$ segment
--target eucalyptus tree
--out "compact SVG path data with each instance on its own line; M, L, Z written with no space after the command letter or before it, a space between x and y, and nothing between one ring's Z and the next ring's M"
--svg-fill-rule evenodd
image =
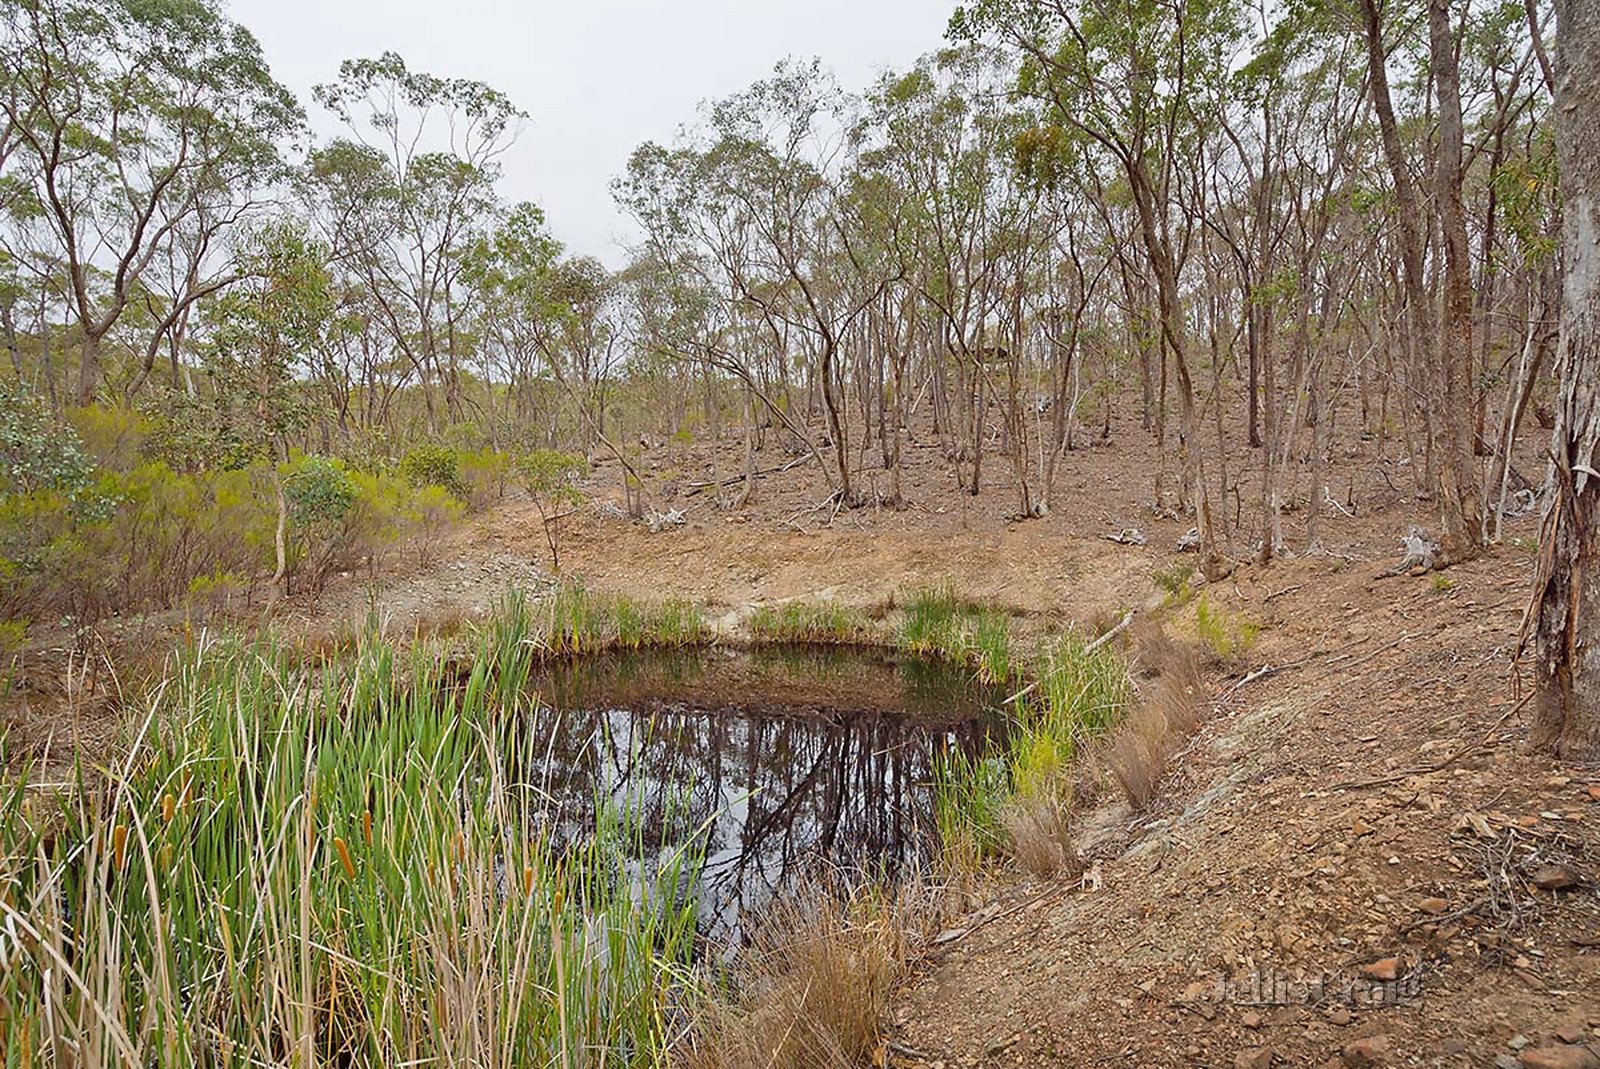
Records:
M149 290L155 265L164 257L183 263L154 307L156 335L173 328L195 303L238 280L217 252L220 240L261 209L265 193L283 175L279 144L300 132L304 118L291 93L273 79L256 39L209 0L178 0L157 4L126 0L5 0L0 5L0 101L4 117L0 156L10 220L0 234L18 264L35 262L21 245L43 236L64 269L68 310L80 338L76 398L80 405L92 401L104 373L102 344L132 303ZM147 350L144 366L133 370L134 383L142 381L153 350Z
M316 86L315 99L344 123L348 135L319 148L311 157L308 176L327 240L372 306L372 320L393 352L407 364L423 395L429 431L438 431L443 418L460 422L467 413L462 374L472 343L465 330L473 296L462 275L497 206L495 189L500 158L513 141L523 114L506 96L481 82L412 71L398 55L389 51L377 58L344 61L337 81Z
M542 209L528 202L513 206L480 236L470 255L464 277L478 295L474 329L479 340L478 351L484 381L502 383L506 394L506 423L525 434L542 421L549 436L558 430L554 411L540 412L544 351L542 342L545 319L555 313L549 306L547 280L562 252L561 244L549 234ZM497 435L499 420L491 420L491 427ZM557 444L551 436L545 442L552 448Z
M994 50L976 44L924 56L909 72L885 76L869 95L863 123L861 165L905 193L902 241L906 250L906 282L915 289L919 305L930 313L927 355L933 377L936 426L960 487L973 495L979 492L992 359L1001 349L991 331L1005 296L1001 275L1009 228L1015 224L1018 186L1010 178L1008 131L1002 111L995 103L1010 75Z
M317 352L325 347L336 324L336 300L328 267L329 253L295 221L279 219L245 236L236 258L241 281L206 306L203 367L210 380L222 461L237 464L260 456L271 459L276 507L274 590L280 593L287 574L287 528L289 511L281 465L289 460L289 439L310 425L313 412L303 384Z
M1554 489L1546 509L1534 594L1528 621L1536 643L1537 700L1531 742L1566 759L1579 761L1600 758L1600 515L1600 63L1600 7L1587 0L1558 0L1555 75L1555 117L1562 200L1564 280L1561 299L1560 360L1561 384L1552 443Z
M1018 55L1021 90L1047 107L1050 120L1090 138L1120 169L1135 212L1144 253L1154 279L1162 348L1178 383L1186 492L1195 511L1204 573L1216 578L1228 567L1217 547L1217 522L1206 477L1191 363L1189 330L1180 283L1197 220L1177 208L1181 174L1197 132L1197 117L1189 98L1206 95L1224 81L1242 32L1236 10L1217 0L1180 0L1174 3L1105 4L1100 0L1069 2L1030 0L982 0L956 10L951 33L967 39L997 38Z
M850 449L851 420L845 396L849 356L846 341L899 275L899 267L880 256L883 245L864 240L871 227L871 201L849 196L846 99L830 76L814 62L780 64L772 76L710 107L705 125L676 150L648 144L635 151L626 174L615 186L620 203L642 223L661 262L678 264L699 273L713 299L726 303L718 325L726 329L746 315L759 322L772 342L774 360L804 362L820 401L829 456L824 468L836 501L850 508L865 502L853 477ZM745 357L727 348L728 337L712 334L691 342L752 388L759 380ZM820 456L820 445L784 412L778 416Z

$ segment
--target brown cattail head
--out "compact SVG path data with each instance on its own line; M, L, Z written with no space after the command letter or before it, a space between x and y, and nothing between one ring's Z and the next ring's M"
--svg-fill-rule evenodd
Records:
M115 867L120 870L124 865L126 854L126 843L128 832L127 826L119 823L114 829L112 837L113 853Z
M344 840L340 837L334 837L333 844L348 878L355 879L355 870L351 856Z

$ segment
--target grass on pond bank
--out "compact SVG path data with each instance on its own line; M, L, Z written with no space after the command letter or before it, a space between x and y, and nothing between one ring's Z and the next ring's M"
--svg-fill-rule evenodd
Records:
M506 1066L656 1064L687 1048L731 1064L776 1021L807 1020L780 1060L816 1065L831 1036L854 1051L903 959L904 914L856 894L816 900L812 927L790 920L783 951L762 979L777 1001L723 993L693 966L692 850L647 879L625 861L638 852L626 814L615 814L575 850L555 850L531 786L508 777L506 755L539 751L518 726L531 671L541 658L624 648L709 644L713 634L698 610L681 602L651 607L569 586L538 602L512 594L492 619L458 637L467 654L448 660L422 642L405 651L368 633L342 657L307 663L286 647L207 640L177 656L115 768L49 795L13 782L0 804L0 1049L12 1064L85 1066L495 1064ZM1081 739L1119 715L1127 676L1115 656L1068 637L1021 650L1002 615L936 592L911 597L898 630L876 629L886 643L971 665L988 679L1036 682L1013 706L1018 724L1005 748L980 761L941 770L939 822L948 854L1031 856L1050 827L1067 765ZM847 988L864 1012L824 1023L811 995L870 955L869 984Z
M118 767L57 797L29 790L20 776L0 802L1 1046L18 1065L217 1065L418 1064L583 1065L605 1050L614 1061L660 1062L675 1038L674 992L687 972L695 926L685 890L696 863L685 853L645 879L625 865L629 830L620 816L577 847L555 851L532 791L506 778L506 754L539 751L513 718L534 651L508 627L485 632L469 677L449 687L426 649L402 653L379 641L363 644L349 665L299 671L274 647L204 643L181 657Z

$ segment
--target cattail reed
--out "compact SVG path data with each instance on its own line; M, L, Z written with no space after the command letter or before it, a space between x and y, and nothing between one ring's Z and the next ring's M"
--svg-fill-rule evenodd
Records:
M332 841L347 878L355 879L355 870L350 853L343 838L335 837Z

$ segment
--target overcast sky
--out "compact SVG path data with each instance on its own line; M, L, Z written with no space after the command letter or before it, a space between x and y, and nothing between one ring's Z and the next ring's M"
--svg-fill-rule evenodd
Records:
M332 131L329 118L310 98L311 85L334 78L340 60L397 50L413 70L481 80L508 94L531 117L505 161L502 193L512 200L532 200L543 205L554 233L574 251L596 255L612 266L620 265L632 227L613 205L608 182L621 172L632 149L643 140L670 141L679 127L694 120L699 102L732 94L767 74L782 56L821 57L847 89L863 89L883 68L905 68L920 54L939 47L954 0L580 0L569 3L502 0L231 0L230 13L257 35L278 79L298 93L319 133Z

